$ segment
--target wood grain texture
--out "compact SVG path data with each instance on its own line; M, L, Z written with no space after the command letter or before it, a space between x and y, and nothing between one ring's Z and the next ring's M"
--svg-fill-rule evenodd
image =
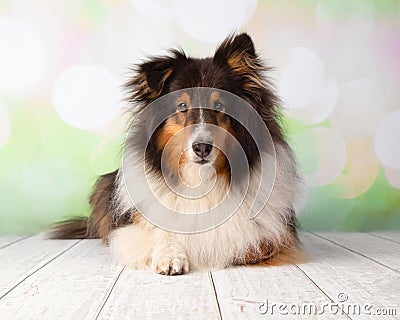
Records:
M400 272L400 243L398 244L389 240L377 237L364 233L317 233L317 235L360 254L388 267Z
M150 271L125 269L114 261L108 248L98 240L46 240L40 235L24 239L17 237L2 238L5 246L0 251L0 319L156 319L396 319L400 319L400 299L399 244L393 240L370 234L300 233L304 248L308 252L309 260L303 263L274 266L254 266L230 268L225 270L206 271L171 277L158 275ZM396 315L372 315L379 307ZM363 308L366 304L370 305L369 316ZM344 294L348 299L342 303L339 294ZM355 313L354 305L360 306L360 314Z
M371 234L378 237L384 238L390 240L394 242L400 243L400 231L398 232L372 232Z
M0 250L0 261L1 265L0 280L0 298L15 286L45 265L64 251L68 249L78 242L76 240L54 241L45 239L43 235L38 235L36 236L27 238L17 242Z
M6 235L4 236L0 236L0 249L4 248L11 245L28 237L30 236L24 236L10 235Z
M331 302L327 296L323 294L320 290L293 265L287 265L278 267L268 266L240 267L212 272L218 299L223 319L334 319L346 319L341 313L339 309L334 307L336 315L328 313L319 315L311 314L302 314L302 311L297 311L297 306L306 308L306 304L318 306ZM286 305L281 310L277 310L280 304ZM271 306L275 303L275 307Z
M305 247L312 259L310 262L299 264L298 267L333 300L341 305L342 309L349 308L349 304L357 304L363 309L360 315L356 314L351 309L350 316L353 319L377 319L377 315L370 315L365 313L363 308L371 308L368 312L378 312L377 308L395 308L398 316L387 316L383 319L398 319L400 311L400 274L367 258L343 248L329 241L311 234L302 233L300 237ZM347 298L344 303L340 303L340 299ZM367 304L373 307L366 306Z
M3 319L93 319L98 312L105 297L121 271L123 267L116 264L111 257L109 249L96 240L83 240L49 264L45 266L24 281L16 288L0 300L0 313ZM53 240L54 243L63 242Z
M156 274L152 271L134 270L125 269L121 275L112 292L109 298L102 309L98 319L218 319L217 306L213 292L213 288L207 272L199 272L176 276L165 276Z

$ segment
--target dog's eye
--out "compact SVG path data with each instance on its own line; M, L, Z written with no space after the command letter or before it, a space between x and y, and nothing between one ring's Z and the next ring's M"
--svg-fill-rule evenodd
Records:
M217 102L214 103L214 110L219 111L221 111L223 109L223 105L222 103L217 101Z
M178 104L177 110L181 112L183 112L187 111L188 107L186 103L182 103Z

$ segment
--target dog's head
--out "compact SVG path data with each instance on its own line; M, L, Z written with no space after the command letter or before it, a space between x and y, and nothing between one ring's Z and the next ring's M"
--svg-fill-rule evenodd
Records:
M260 155L260 146L256 144L243 123L251 125L254 121L253 116L244 109L240 110L241 101L246 101L264 121L274 141L284 143L281 131L276 118L276 106L278 101L270 85L264 78L264 74L267 70L257 55L251 38L246 34L228 37L217 49L213 57L201 59L188 58L183 52L173 50L169 56L154 57L138 66L136 76L127 85L132 103L138 105L136 128L136 134L132 142L133 146L138 146L145 152L146 158L152 169L160 172L163 156L171 170L177 172L184 167L212 165L218 174L229 176L230 166L225 153L234 152L235 146L230 137L234 137L246 155L250 167L256 163ZM236 114L240 114L242 124L230 115L228 111L234 109ZM149 135L149 140L143 137Z

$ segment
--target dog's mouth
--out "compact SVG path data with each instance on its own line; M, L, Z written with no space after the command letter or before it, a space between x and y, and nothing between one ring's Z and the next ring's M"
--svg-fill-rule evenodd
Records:
M201 160L193 161L198 164L203 164L201 165L209 163L212 161L205 159L199 159Z

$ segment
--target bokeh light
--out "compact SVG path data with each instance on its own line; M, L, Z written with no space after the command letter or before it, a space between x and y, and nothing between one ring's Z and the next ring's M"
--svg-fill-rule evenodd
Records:
M303 108L313 101L318 94L323 90L325 74L323 63L315 52L307 48L293 48L289 61L281 76L279 87L279 92L287 108L294 109Z
M370 78L374 73L376 66L370 49L367 45L348 37L348 39L344 39L340 42L335 44L335 50L329 51L329 68L334 71L337 79L341 81L350 81L359 78Z
M399 230L400 198L400 190L392 187L389 184L382 169L381 169L374 183L368 191L357 197L349 200L354 201L354 206L344 222L341 226L338 226L340 230L348 231L353 230L389 230Z
M237 30L247 22L254 13L257 6L257 0L235 0L228 3L221 1L208 0L198 1L175 0L173 4L174 15L178 20L182 30L195 39L206 42L216 42L221 41L229 34Z
M395 1L320 0L295 2L274 0L264 1L251 0L217 1L151 0L145 1L135 0L101 1L5 0L0 3L0 233L32 232L40 230L61 218L90 213L87 198L97 176L116 169L120 161L120 148L129 115L121 112L122 108L135 106L121 101L123 94L121 86L132 74L130 67L146 59L147 55L161 55L167 52L163 49L182 47L189 56L206 57L213 53L217 44L229 33L240 30L250 33L259 56L272 68L265 74L271 78L282 97L282 120L310 187L306 208L299 216L301 226L313 230L347 230L400 229L400 156L399 145L400 67L399 4Z
M380 166L379 162L374 151L373 143L369 140L365 139L354 139L346 141L346 151L347 149L346 163L343 171L333 185L334 195L341 198L354 198L366 192L373 184L379 172Z
M400 169L396 169L384 167L384 171L387 179L390 185L398 189L400 189Z
M142 15L146 17L152 18L171 19L173 18L173 4L174 0L149 0L145 1L139 0L130 0L134 8Z
M379 120L384 113L386 108L385 99L378 85L372 79L356 79L343 83L339 88L339 93L338 102L330 118L330 122L333 128L342 135L347 138L372 138Z
M329 79L325 84L323 88L314 96L313 101L309 103L304 107L298 109L296 108L286 110L286 113L290 116L300 120L309 125L317 124L325 120L330 116L334 109L336 105L338 96L338 90L337 83L335 79Z
M327 185L333 182L340 174L345 166L346 158L346 147L342 138L334 130L327 128L311 128L313 129L308 129L294 136L293 141L294 148L298 157L300 165L306 178L307 184L311 187L318 187Z
M380 122L376 130L374 142L376 153L379 159L384 166L395 169L400 169L400 110L389 113L385 116Z
M148 55L156 55L161 54L164 50L174 46L174 25L171 19L145 16L141 15L131 4L127 3L118 6L111 12L105 26L108 55L110 62L118 73L126 72L128 67L141 59L144 59Z
M24 88L33 84L40 80L42 76L45 64L45 50L43 42L37 32L31 27L23 21L2 17L0 15L0 51L1 55L0 62L0 91L9 91Z
M0 104L0 148L5 145L8 141L10 134L10 130L11 130L10 126L10 122L8 114L6 110Z
M62 73L59 78L55 81L52 94L52 98L56 111L64 121L75 127L89 130L101 127L107 124L117 115L121 108L121 95L119 87L120 83L117 80L110 72L103 68L97 66L85 65L76 66Z

